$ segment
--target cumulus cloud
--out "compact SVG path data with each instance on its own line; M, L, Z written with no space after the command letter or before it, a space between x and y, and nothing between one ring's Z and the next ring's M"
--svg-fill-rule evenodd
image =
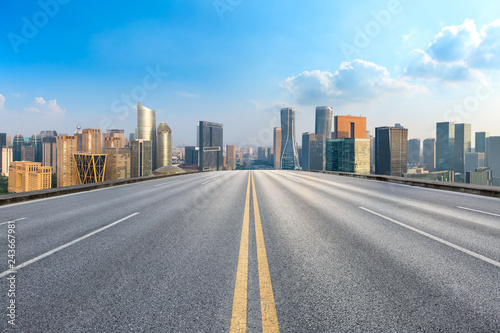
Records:
M357 59L350 62L343 62L335 73L324 71L315 70L311 71L306 71L298 75L287 78L281 85L285 89L302 104L314 104L330 102L334 100L339 101L361 102L377 98L385 94L399 92L408 91L414 87L403 81L391 78L389 73L386 68L373 63Z
M39 105L43 105L47 103L46 102L43 97L35 97L35 103Z
M449 82L463 81L480 78L485 76L478 69L500 69L500 20L491 23L483 26L479 33L474 20L466 19L462 25L443 27L441 31L435 36L434 41L429 44L426 50L413 50L409 55L409 62L407 67L404 71L404 75L417 79L438 80Z
M57 104L57 100L55 99L47 101L42 97L35 97L35 98L31 106L24 108L24 111L35 113L41 113L53 118L58 118L64 116L66 111Z

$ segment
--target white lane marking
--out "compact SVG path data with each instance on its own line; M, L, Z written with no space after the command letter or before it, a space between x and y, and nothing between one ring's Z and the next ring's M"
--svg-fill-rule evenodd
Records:
M479 259L491 264L495 266L500 268L500 263L494 260L484 256L462 247L440 238L432 235L420 230L402 223L393 219L363 207L358 207L361 209L372 214L380 217L386 220L418 233L424 236L451 247L462 252Z
M460 209L461 209L475 212L489 215L500 217L500 214L497 214L483 211L469 208L458 206L456 207Z
M290 177L285 176L285 178L286 178L295 182L300 183L302 182L300 181Z
M14 220L9 221L0 223L0 225L2 225L15 222L20 221L26 219L24 216L23 218L19 218Z
M10 274L16 273L18 270L49 256L61 250L94 235L103 231L111 227L139 214L139 211L112 223L83 236L70 242L56 248L43 254L32 259L17 266L13 269L5 271L0 274L0 278Z

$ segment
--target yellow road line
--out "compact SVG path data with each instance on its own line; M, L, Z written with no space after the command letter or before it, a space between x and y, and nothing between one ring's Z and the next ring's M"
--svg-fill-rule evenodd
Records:
M247 187L242 230L239 255L236 278L233 302L232 315L231 319L230 332L246 332L247 316L247 295L248 273L249 224L250 196L250 174L249 172Z
M254 211L257 251L259 279L261 305L262 327L264 333L271 332L279 332L279 328L278 321L272 288L271 280L268 263L263 233L260 215L256 193L253 173L251 173L252 177L252 187Z

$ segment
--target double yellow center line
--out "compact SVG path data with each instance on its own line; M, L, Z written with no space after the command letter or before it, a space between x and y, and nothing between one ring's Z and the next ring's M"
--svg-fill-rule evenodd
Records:
M253 172L250 170L248 179L240 247L235 286L230 331L231 332L246 332L247 320L247 295L248 273L249 240L250 210L250 189L252 189L252 197L253 201L257 254L259 279L262 325L263 332L279 332L279 328L270 275L259 208L256 193Z

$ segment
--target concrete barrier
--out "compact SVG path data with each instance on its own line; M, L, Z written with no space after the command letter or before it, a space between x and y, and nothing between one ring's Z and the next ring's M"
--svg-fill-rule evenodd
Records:
M79 185L57 188L35 191L0 195L0 206L33 200L70 194L81 192L89 191L97 189L110 187L153 180L171 177L181 176L196 173L200 173L200 171L196 172L174 174L131 178L119 180L108 181L97 183ZM205 173L210 171L201 171Z
M309 172L331 174L341 176L365 179L388 182L435 189L458 192L493 197L500 198L500 187L486 186L475 185L471 184L455 183L439 181L426 180L402 177L388 176L381 175L361 174L342 172L303 170L299 171L300 172Z

